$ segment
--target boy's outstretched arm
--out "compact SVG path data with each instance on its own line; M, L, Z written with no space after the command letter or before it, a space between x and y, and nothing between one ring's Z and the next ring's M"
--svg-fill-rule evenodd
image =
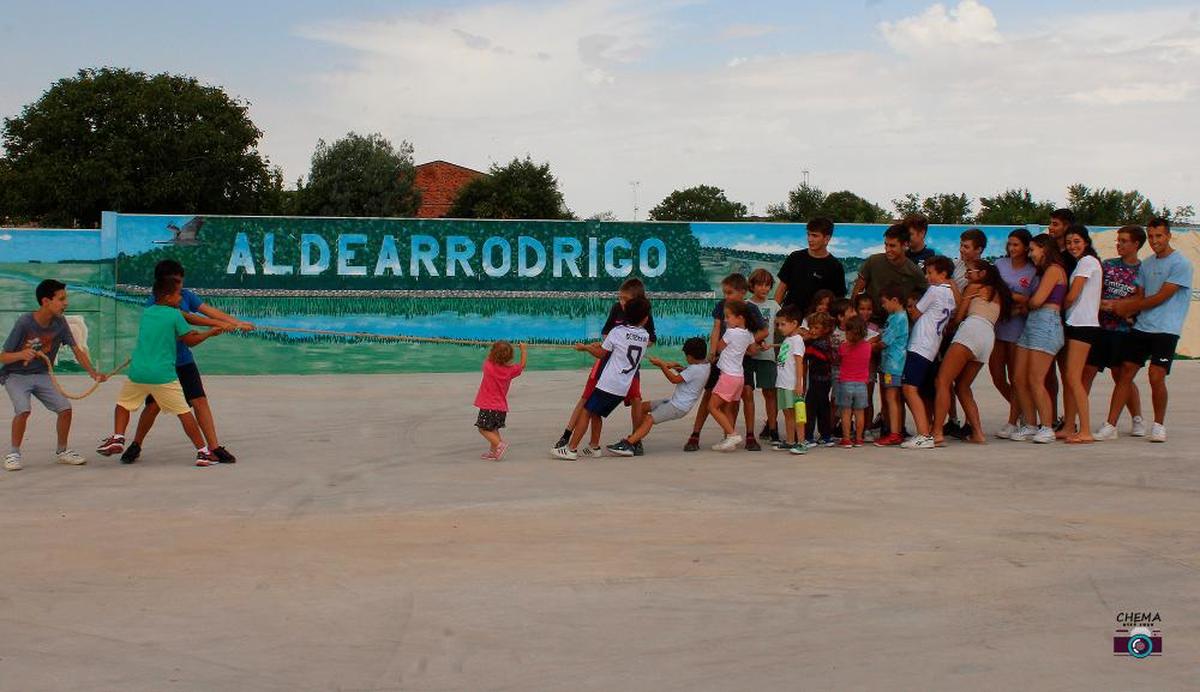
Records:
M574 350L586 352L598 359L602 358L608 352L605 351L600 343L591 343L587 344L579 343L573 346Z
M519 347L521 356L520 360L519 365L523 370L526 365L527 361L527 344L523 342L519 344Z
M209 338L223 333L224 329L221 327L215 327L204 332L191 331L179 337L179 340L189 347L198 345Z
M86 351L78 346L72 346L72 351L78 363L83 366L91 378L97 382L105 382L108 378L108 376L95 370Z
M227 326L237 330L252 330L255 328L254 324L246 321L240 320L217 308L207 303L202 303L199 308L199 311L208 317L220 322L222 324L206 326Z
M184 318L190 325L207 327L212 328L229 326L229 324L220 320L206 317L199 314L184 312Z
M650 362L654 365L660 368L666 378L673 384L681 384L684 380L674 369L680 365L676 363L668 362L651 356Z

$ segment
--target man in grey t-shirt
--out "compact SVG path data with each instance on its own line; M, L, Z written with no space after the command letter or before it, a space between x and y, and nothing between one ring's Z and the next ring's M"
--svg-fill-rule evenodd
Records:
M66 285L54 280L44 280L34 290L39 304L37 311L20 316L4 343L0 359L0 379L13 404L14 411L10 452L4 456L4 468L10 472L22 469L20 449L30 414L32 399L36 397L47 409L58 415L56 456L58 463L78 466L87 462L82 456L67 446L72 414L70 401L59 392L49 374L48 364L38 355L43 354L53 363L61 344L70 347L78 361L95 381L104 381L106 377L94 369L85 350L77 345L63 314L68 304Z

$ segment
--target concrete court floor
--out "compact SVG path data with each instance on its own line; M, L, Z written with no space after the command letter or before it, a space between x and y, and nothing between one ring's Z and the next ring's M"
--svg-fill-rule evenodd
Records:
M668 424L649 437L645 458L565 464L546 457L583 380L581 372L529 373L513 384L509 456L502 464L480 462L481 440L472 428L477 375L208 378L225 443L242 458L236 466L196 469L175 421L155 429L141 464L127 467L97 457L80 469L50 464L50 417L36 410L22 472L0 474L0 690L394 690L1197 689L1200 685L1200 436L1200 363L1179 363L1171 379L1170 443L1156 446L1134 437L1088 447L991 441L984 449L960 444L930 452L822 449L801 459L778 453L682 453L688 422ZM1120 611L1159 612L1166 655L1146 660L1112 656L1112 635ZM107 431L116 383L78 405L73 442L86 449ZM986 421L997 421L999 396L981 384ZM652 395L670 390L656 372L647 371L644 388ZM629 423L622 411L609 420L615 434Z

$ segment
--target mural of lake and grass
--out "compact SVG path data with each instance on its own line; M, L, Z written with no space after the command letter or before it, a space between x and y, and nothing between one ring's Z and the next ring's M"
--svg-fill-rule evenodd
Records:
M111 368L130 354L155 262L169 256L187 267L187 284L215 306L262 326L262 331L225 335L202 344L196 351L204 372L215 374L275 374L476 371L484 354L481 347L302 334L287 329L314 329L395 337L526 341L536 344L566 344L597 338L620 283L628 274L644 278L652 295L661 356L675 359L685 338L707 335L721 277L766 266L774 274L790 251L807 246L803 224L698 224L159 216L105 214L104 228L92 231L0 230L0 330L6 332L17 315L33 307L33 286L43 278L55 277L70 284L71 311L87 323L89 348L102 367ZM862 258L880 249L882 225L838 225L833 251L846 259L848 277L853 277ZM591 357L569 349L532 350L531 369L585 368ZM934 227L929 242L940 252L955 255L961 227ZM990 247L1001 248L1010 227L987 227ZM78 370L67 354L60 368Z

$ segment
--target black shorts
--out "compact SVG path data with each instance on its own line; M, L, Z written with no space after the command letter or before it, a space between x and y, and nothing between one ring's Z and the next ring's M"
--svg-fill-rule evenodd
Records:
M917 387L923 398L936 394L935 381L937 369L932 361L915 352L909 351L906 356L905 365L902 378L902 384Z
M719 369L714 363L710 369L710 373L706 382L704 389L711 392L714 389L721 374Z
M1149 358L1150 365L1162 368L1169 374L1179 339L1178 335L1163 333L1147 333L1135 329L1128 334L1124 341L1123 352L1123 361L1134 363L1140 367L1144 366Z
M175 367L177 376L184 394L185 400L188 404L197 399L206 397L201 375L195 362ZM154 403L153 397L147 396L145 401L147 405Z
M1087 364L1102 373L1106 368L1114 368L1123 364L1124 348L1124 343L1129 332L1104 329L1101 329L1088 354Z
M479 429L487 431L494 431L505 427L506 419L506 412L497 410L485 409L480 409L477 418L475 425Z
M1101 329L1097 326L1078 326L1066 325L1064 329L1064 336L1066 340L1072 340L1088 344L1094 347L1100 336Z
M585 404L585 410L604 418L611 414L624 400L624 395L615 395L596 388L590 396Z

